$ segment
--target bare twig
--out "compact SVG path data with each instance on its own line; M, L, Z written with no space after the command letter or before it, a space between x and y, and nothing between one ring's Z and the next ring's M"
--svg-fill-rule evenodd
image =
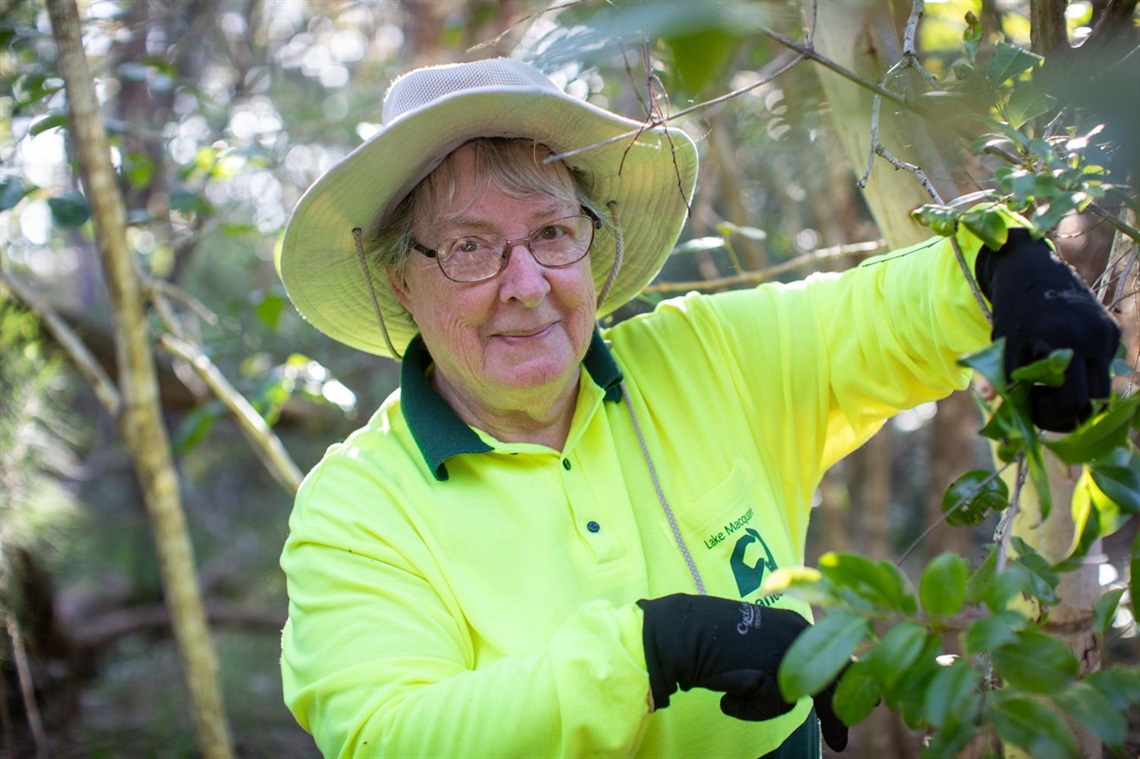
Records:
M868 242L837 246L808 253L765 269L712 279L683 282L665 282L644 288L644 293L659 293L680 292L692 290L714 290L733 285L764 282L789 271L807 268L824 260L859 255L872 255L887 250L886 240L876 240Z
M895 562L895 566L900 566L909 556L938 526L942 524L955 512L992 482L998 478L1007 470L1010 465L1006 466L993 472L957 501L951 508L947 510L918 537L902 554Z
M215 365L195 346L170 334L163 334L158 343L164 348L185 361L193 368L231 412L259 458L279 484L291 493L296 493L302 479L302 474L285 449L280 440L263 418L241 394L237 392Z
M1087 210L1109 222L1118 230L1129 237L1140 245L1140 230L1132 226L1121 219L1110 213L1097 204L1093 203L1087 207Z
M1020 453L1016 459L1017 467L1014 489L1010 501L1010 505L995 528L994 539L999 545L999 551L996 566L996 572L1000 573L1005 569L1008 559L1009 544L1013 534L1012 526L1015 518L1020 509L1020 497L1028 472L1028 466L1025 453Z
M11 642L12 652L22 696L23 697L28 724L33 736L37 757L46 757L48 750L46 735L37 702L26 650L17 620L13 614L5 613L5 619L7 632Z
M10 273L0 270L0 282L5 286L30 310L39 318L44 327L52 336L68 357L76 369L88 383L112 419L119 415L122 405L121 397L117 388L83 342L74 332L34 290L22 283Z

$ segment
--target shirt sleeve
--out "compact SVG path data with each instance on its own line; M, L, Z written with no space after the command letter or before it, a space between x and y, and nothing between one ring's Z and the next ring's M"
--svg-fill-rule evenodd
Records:
M306 480L299 493L281 563L288 579L289 620L282 636L282 666L285 700L302 726L311 732L325 756L529 756L630 754L636 747L646 726L648 682L641 639L641 611L633 604L618 606L605 601L587 602L556 629L544 646L514 655L481 652L414 522L400 517L403 507L391 483L350 448L327 457Z

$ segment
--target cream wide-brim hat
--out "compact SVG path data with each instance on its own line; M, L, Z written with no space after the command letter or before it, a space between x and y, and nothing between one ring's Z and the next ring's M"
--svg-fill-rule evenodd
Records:
M362 351L393 358L375 311L379 308L393 347L401 356L418 329L392 292L384 271L373 271L366 278L354 239L353 228L361 229L365 243L405 196L450 153L474 137L530 138L559 154L598 144L564 159L565 164L587 173L598 204L612 209L623 238L623 261L597 315L606 315L632 299L656 276L672 249L685 222L696 179L698 161L695 143L679 128L656 127L638 132L645 125L612 113L564 93L546 76L522 60L502 58L416 69L394 80L385 97L380 130L320 177L300 199L288 222L276 264L288 295L302 316L331 338ZM616 248L613 234L600 230L590 251L591 265L599 292L612 267Z

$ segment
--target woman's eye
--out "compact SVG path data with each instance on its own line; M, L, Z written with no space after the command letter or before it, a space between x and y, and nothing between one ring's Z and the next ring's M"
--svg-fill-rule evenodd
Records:
M566 228L560 225L547 225L539 230L538 234L536 235L537 239L546 240L552 240L559 239L567 234Z

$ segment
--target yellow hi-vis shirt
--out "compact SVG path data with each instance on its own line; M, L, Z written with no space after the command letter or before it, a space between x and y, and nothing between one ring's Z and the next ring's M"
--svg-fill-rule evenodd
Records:
M939 239L872 259L842 274L817 275L795 284L678 298L596 335L583 363L576 408L564 450L502 441L462 423L429 385L430 357L417 338L404 359L402 385L365 426L329 451L303 482L280 563L288 578L289 621L283 633L282 667L285 701L327 756L538 757L578 756L757 757L777 747L807 717L810 698L781 719L741 722L719 712L719 693L698 689L673 695L669 707L650 713L638 599L697 590L656 492L619 384L623 381L665 496L709 595L755 600L766 571L802 565L810 504L825 469L868 439L894 413L944 396L969 381L956 359L987 344L990 330L946 239ZM981 242L963 231L958 237L971 269ZM805 604L785 597L763 601L811 615Z

